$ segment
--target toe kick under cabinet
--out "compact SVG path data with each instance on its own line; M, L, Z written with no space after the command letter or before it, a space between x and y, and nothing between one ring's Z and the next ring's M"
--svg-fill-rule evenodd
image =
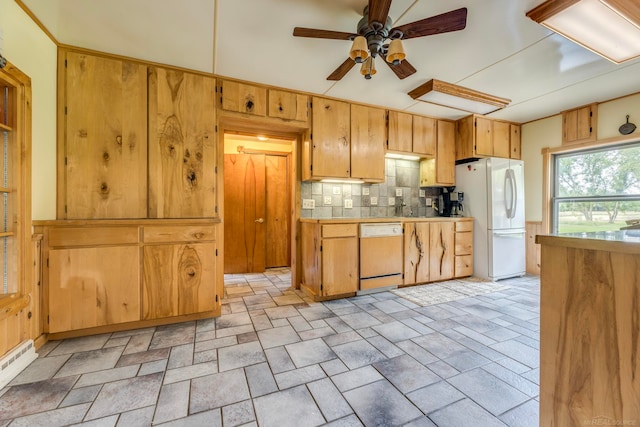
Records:
M223 280L216 240L219 224L216 220L146 220L142 221L115 220L111 221L44 221L36 223L36 232L43 233L43 327L53 339L157 325L220 315L220 300Z

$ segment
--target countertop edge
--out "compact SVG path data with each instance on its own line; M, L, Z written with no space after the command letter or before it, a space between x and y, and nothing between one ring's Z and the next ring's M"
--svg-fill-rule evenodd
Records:
M389 218L332 218L334 219L326 218L327 219L300 218L301 223L332 224L382 223L397 222L403 223L414 222L449 222L474 221L474 217L431 217L427 218L423 217L393 217Z
M613 252L633 254L640 254L640 244L636 242L630 242L598 239L585 237L577 237L546 235L536 235L535 242L542 245L566 247L576 249L593 250Z

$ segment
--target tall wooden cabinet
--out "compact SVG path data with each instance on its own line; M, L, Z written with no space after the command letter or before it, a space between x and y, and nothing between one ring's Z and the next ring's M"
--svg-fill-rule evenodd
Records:
M205 76L187 73L181 71L153 67L149 71L149 218L197 218L217 216L216 207L216 177L215 172L216 158L215 79Z
M147 213L147 67L138 63L107 58L69 51L61 51L61 98L60 131L58 190L58 217L72 219L124 218L145 218Z

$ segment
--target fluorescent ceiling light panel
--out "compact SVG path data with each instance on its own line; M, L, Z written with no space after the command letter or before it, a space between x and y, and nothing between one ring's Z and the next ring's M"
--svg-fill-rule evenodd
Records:
M509 99L501 98L452 84L433 79L409 92L409 94L412 98L417 100L473 113L484 115L496 111L505 107L511 102Z
M636 58L640 56L640 3L636 0L548 0L525 14L533 20L559 34L617 64Z

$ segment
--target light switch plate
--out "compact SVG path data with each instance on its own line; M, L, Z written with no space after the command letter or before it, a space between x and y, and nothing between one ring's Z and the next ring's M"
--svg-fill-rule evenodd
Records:
M425 190L421 189L419 191L419 197L425 197L426 193Z
M395 193L396 197L402 197L403 193L403 192L402 188L396 188Z
M366 196L369 195L370 195L370 188L368 187L364 187L363 185L362 190L362 195Z
M370 199L370 203L372 206L377 205L378 205L378 197L374 196L371 196Z
M314 209L315 207L315 200L313 199L303 199L302 204L302 209Z
M332 197L330 196L325 196L324 199L324 205L331 205L332 203Z
M388 205L391 206L395 206L395 197L389 197L388 200Z
M353 200L351 199L344 199L344 207L345 209L349 209L353 208Z
M336 185L334 185L332 190L332 194L336 195L340 195L341 193L341 187Z

